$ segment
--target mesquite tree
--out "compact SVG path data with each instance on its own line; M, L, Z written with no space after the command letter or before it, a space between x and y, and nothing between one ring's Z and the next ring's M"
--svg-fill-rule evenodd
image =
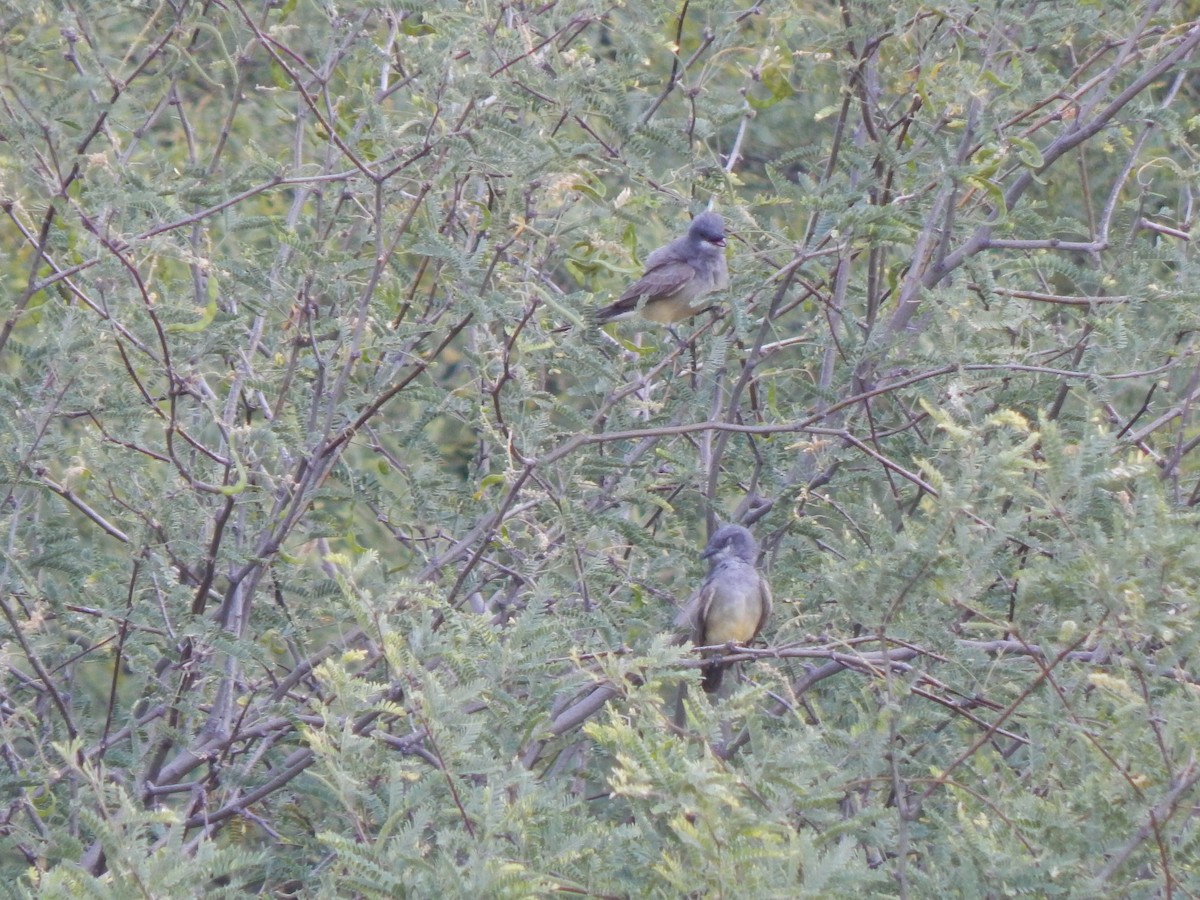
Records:
M0 12L0 402L3 412L0 590L0 863L17 889L168 896L252 890L356 895L839 896L1175 895L1197 893L1194 623L1200 575L1193 506L1200 497L1195 221L1200 25L1192 2L689 2L667 6L592 0L361 5L200 3L90 5L16 0ZM716 522L752 526L778 602L761 646L725 650L739 673L712 702L695 689L700 656L672 636L671 619L703 574L696 556ZM645 256L710 206L725 217L732 283L709 310L669 332L637 321L598 328L590 315L641 273Z

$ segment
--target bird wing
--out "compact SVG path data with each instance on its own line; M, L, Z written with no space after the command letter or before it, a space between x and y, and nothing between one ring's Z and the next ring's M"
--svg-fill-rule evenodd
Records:
M697 271L686 262L671 262L650 269L624 292L614 305L629 303L633 305L643 296L650 300L672 295L694 279Z
M772 611L773 605L773 598L769 584L765 578L759 575L759 586L761 601L761 611L759 621L755 631L754 638L759 634L765 625Z
M601 323L628 316L635 312L644 296L648 304L669 297L681 290L695 279L696 271L692 266L681 262L673 262L647 271L642 278L633 284L613 303L596 311L596 319Z
M687 633L681 636L683 640L690 640L698 644L701 638L701 629L704 616L712 600L712 590L710 585L706 583L694 593L677 615L674 621L675 627Z
M644 262L644 267L648 271L674 263L682 262L687 259L688 239L684 236L656 249L647 255Z

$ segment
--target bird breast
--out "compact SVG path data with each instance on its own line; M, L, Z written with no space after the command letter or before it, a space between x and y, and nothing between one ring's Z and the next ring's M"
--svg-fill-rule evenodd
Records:
M710 577L709 587L711 600L703 618L704 632L702 643L706 645L722 644L731 642L746 643L755 637L762 619L763 598L758 575L750 566L727 566L721 568Z

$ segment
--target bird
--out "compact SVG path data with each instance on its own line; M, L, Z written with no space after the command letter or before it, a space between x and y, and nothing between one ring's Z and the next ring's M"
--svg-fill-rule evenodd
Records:
M756 568L758 549L752 534L742 525L725 524L713 533L700 559L709 561L709 571L704 582L676 617L675 626L687 629L695 647L733 643L747 644L760 633L771 613L773 603L769 584ZM707 694L719 690L724 670L723 663L715 662L702 667L702 687Z
M692 221L686 234L649 254L646 259L646 269L641 278L627 288L614 303L597 310L594 317L599 324L628 318L639 312L645 319L662 324L670 325L692 316L704 308L700 301L705 295L728 286L729 278L724 249L726 244L724 224L720 215L711 211L700 214Z

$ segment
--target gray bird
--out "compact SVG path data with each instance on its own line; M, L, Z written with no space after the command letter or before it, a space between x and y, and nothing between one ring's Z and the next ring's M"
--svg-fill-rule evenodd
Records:
M675 625L688 629L695 646L708 646L731 643L747 644L759 634L772 611L772 597L768 583L756 569L757 545L751 533L740 525L726 524L715 531L700 558L710 561L707 579L676 617ZM703 667L703 689L710 694L720 687L724 666L718 662Z
M702 309L701 298L710 293L728 286L729 280L724 248L726 243L723 220L716 212L705 212L694 219L685 235L647 255L645 273L612 304L597 311L596 320L601 324L627 318L640 311L643 317L652 321L669 325L694 315Z

